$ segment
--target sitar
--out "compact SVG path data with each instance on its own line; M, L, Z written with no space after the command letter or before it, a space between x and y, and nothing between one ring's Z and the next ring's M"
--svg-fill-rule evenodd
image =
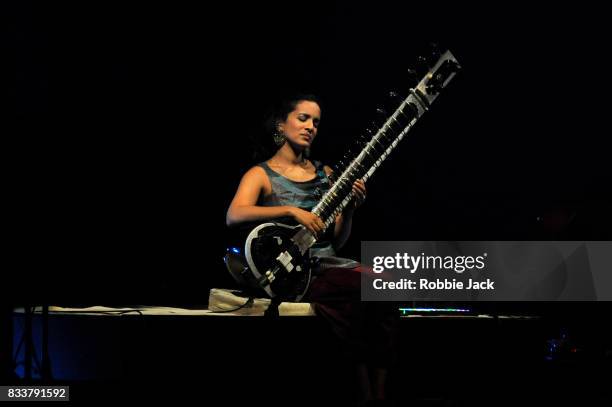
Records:
M229 248L224 259L227 268L237 282L243 287L266 295L276 301L300 301L307 291L312 278L314 259L309 250L317 241L316 237L302 225L295 226L273 221L260 224L252 229L246 239L243 250L236 247ZM428 111L433 102L461 68L458 62L449 50L430 58L433 62L427 72L393 112L364 145L360 152L333 179L333 184L311 211L323 221L326 229L333 224L336 218L353 199L352 185L360 178L366 183L424 113Z

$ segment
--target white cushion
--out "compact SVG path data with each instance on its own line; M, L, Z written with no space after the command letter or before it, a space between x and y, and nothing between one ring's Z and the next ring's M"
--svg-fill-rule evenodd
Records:
M246 303L250 299L244 296L240 291L227 289L212 288L210 291L208 310L215 314L236 315L243 315L262 316L270 303L270 299L262 298L255 298L251 303L239 308ZM311 316L315 315L313 306L309 303L282 302L279 306L279 316Z

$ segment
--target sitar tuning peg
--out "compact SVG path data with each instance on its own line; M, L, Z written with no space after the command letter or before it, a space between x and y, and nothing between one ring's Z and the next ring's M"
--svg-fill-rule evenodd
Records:
M377 129L378 125L377 127L374 123L371 123L370 125L365 128L366 137L372 138L376 133Z
M360 135L357 140L357 144L361 146L362 147L366 145L371 139L371 138L364 134L365 135Z
M377 128L373 132L375 135L379 128L380 128L384 125L388 118L388 114L386 110L380 107L379 107L377 108L376 108L374 121L373 125Z
M376 109L376 114L379 118L383 118L386 119L387 117L387 113L385 109L379 107L379 108Z
M387 94L387 99L391 101L395 104L396 103L401 103L401 100L402 102L404 98L397 92L395 91L389 91Z

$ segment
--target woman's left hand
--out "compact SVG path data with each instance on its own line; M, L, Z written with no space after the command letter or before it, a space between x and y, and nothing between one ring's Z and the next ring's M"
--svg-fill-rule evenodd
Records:
M360 179L356 180L353 186L352 190L354 194L354 208L357 208L361 206L365 200L366 196L366 191L365 182L364 182Z

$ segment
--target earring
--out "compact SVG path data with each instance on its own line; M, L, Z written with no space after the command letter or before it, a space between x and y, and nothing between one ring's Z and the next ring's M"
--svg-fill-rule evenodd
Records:
M279 147L283 145L285 142L285 136L283 132L278 129L274 132L273 137L274 143Z

